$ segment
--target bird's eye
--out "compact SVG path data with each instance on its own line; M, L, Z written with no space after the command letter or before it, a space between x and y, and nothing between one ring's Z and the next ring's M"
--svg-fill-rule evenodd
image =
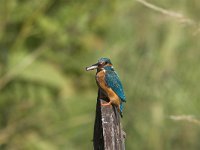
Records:
M105 62L105 64L108 64L108 62Z

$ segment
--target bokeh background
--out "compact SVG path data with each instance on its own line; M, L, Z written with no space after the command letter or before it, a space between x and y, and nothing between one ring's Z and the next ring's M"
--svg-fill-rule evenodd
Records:
M94 63L101 57L110 57L123 83L127 100L122 121L123 127L127 134L126 145L126 150L200 150L200 124L198 120L200 116L200 88L199 84L200 72L200 35L199 18L200 0L151 0L147 2L140 0L84 0L0 0L0 121L0 150L92 150L92 141L97 91L97 87L94 79L95 71L86 72L85 67Z

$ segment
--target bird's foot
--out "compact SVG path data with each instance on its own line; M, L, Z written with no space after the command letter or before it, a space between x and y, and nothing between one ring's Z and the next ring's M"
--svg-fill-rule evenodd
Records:
M102 103L101 101L101 106L111 106L111 102L106 103Z

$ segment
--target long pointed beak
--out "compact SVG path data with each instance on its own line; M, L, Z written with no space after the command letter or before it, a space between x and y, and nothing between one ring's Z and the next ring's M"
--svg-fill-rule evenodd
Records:
M97 63L89 67L86 67L86 71L88 71L92 70L97 69L99 64Z

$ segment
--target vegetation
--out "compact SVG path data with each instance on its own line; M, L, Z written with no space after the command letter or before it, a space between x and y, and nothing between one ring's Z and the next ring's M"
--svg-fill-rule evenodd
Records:
M200 34L199 17L200 1L194 0L177 1L171 0L151 0L147 2L142 0L129 0L125 1L115 0L110 1L102 0L55 0L32 1L28 0L1 0L0 11L0 137L0 150L85 150L92 149L92 140L97 90L94 78L95 72L85 72L85 67L94 63L101 57L110 57L123 83L127 100L122 121L124 128L127 133L126 150L195 150L199 149L200 128L198 120L200 112L200 87L198 82L200 75L200 50Z

